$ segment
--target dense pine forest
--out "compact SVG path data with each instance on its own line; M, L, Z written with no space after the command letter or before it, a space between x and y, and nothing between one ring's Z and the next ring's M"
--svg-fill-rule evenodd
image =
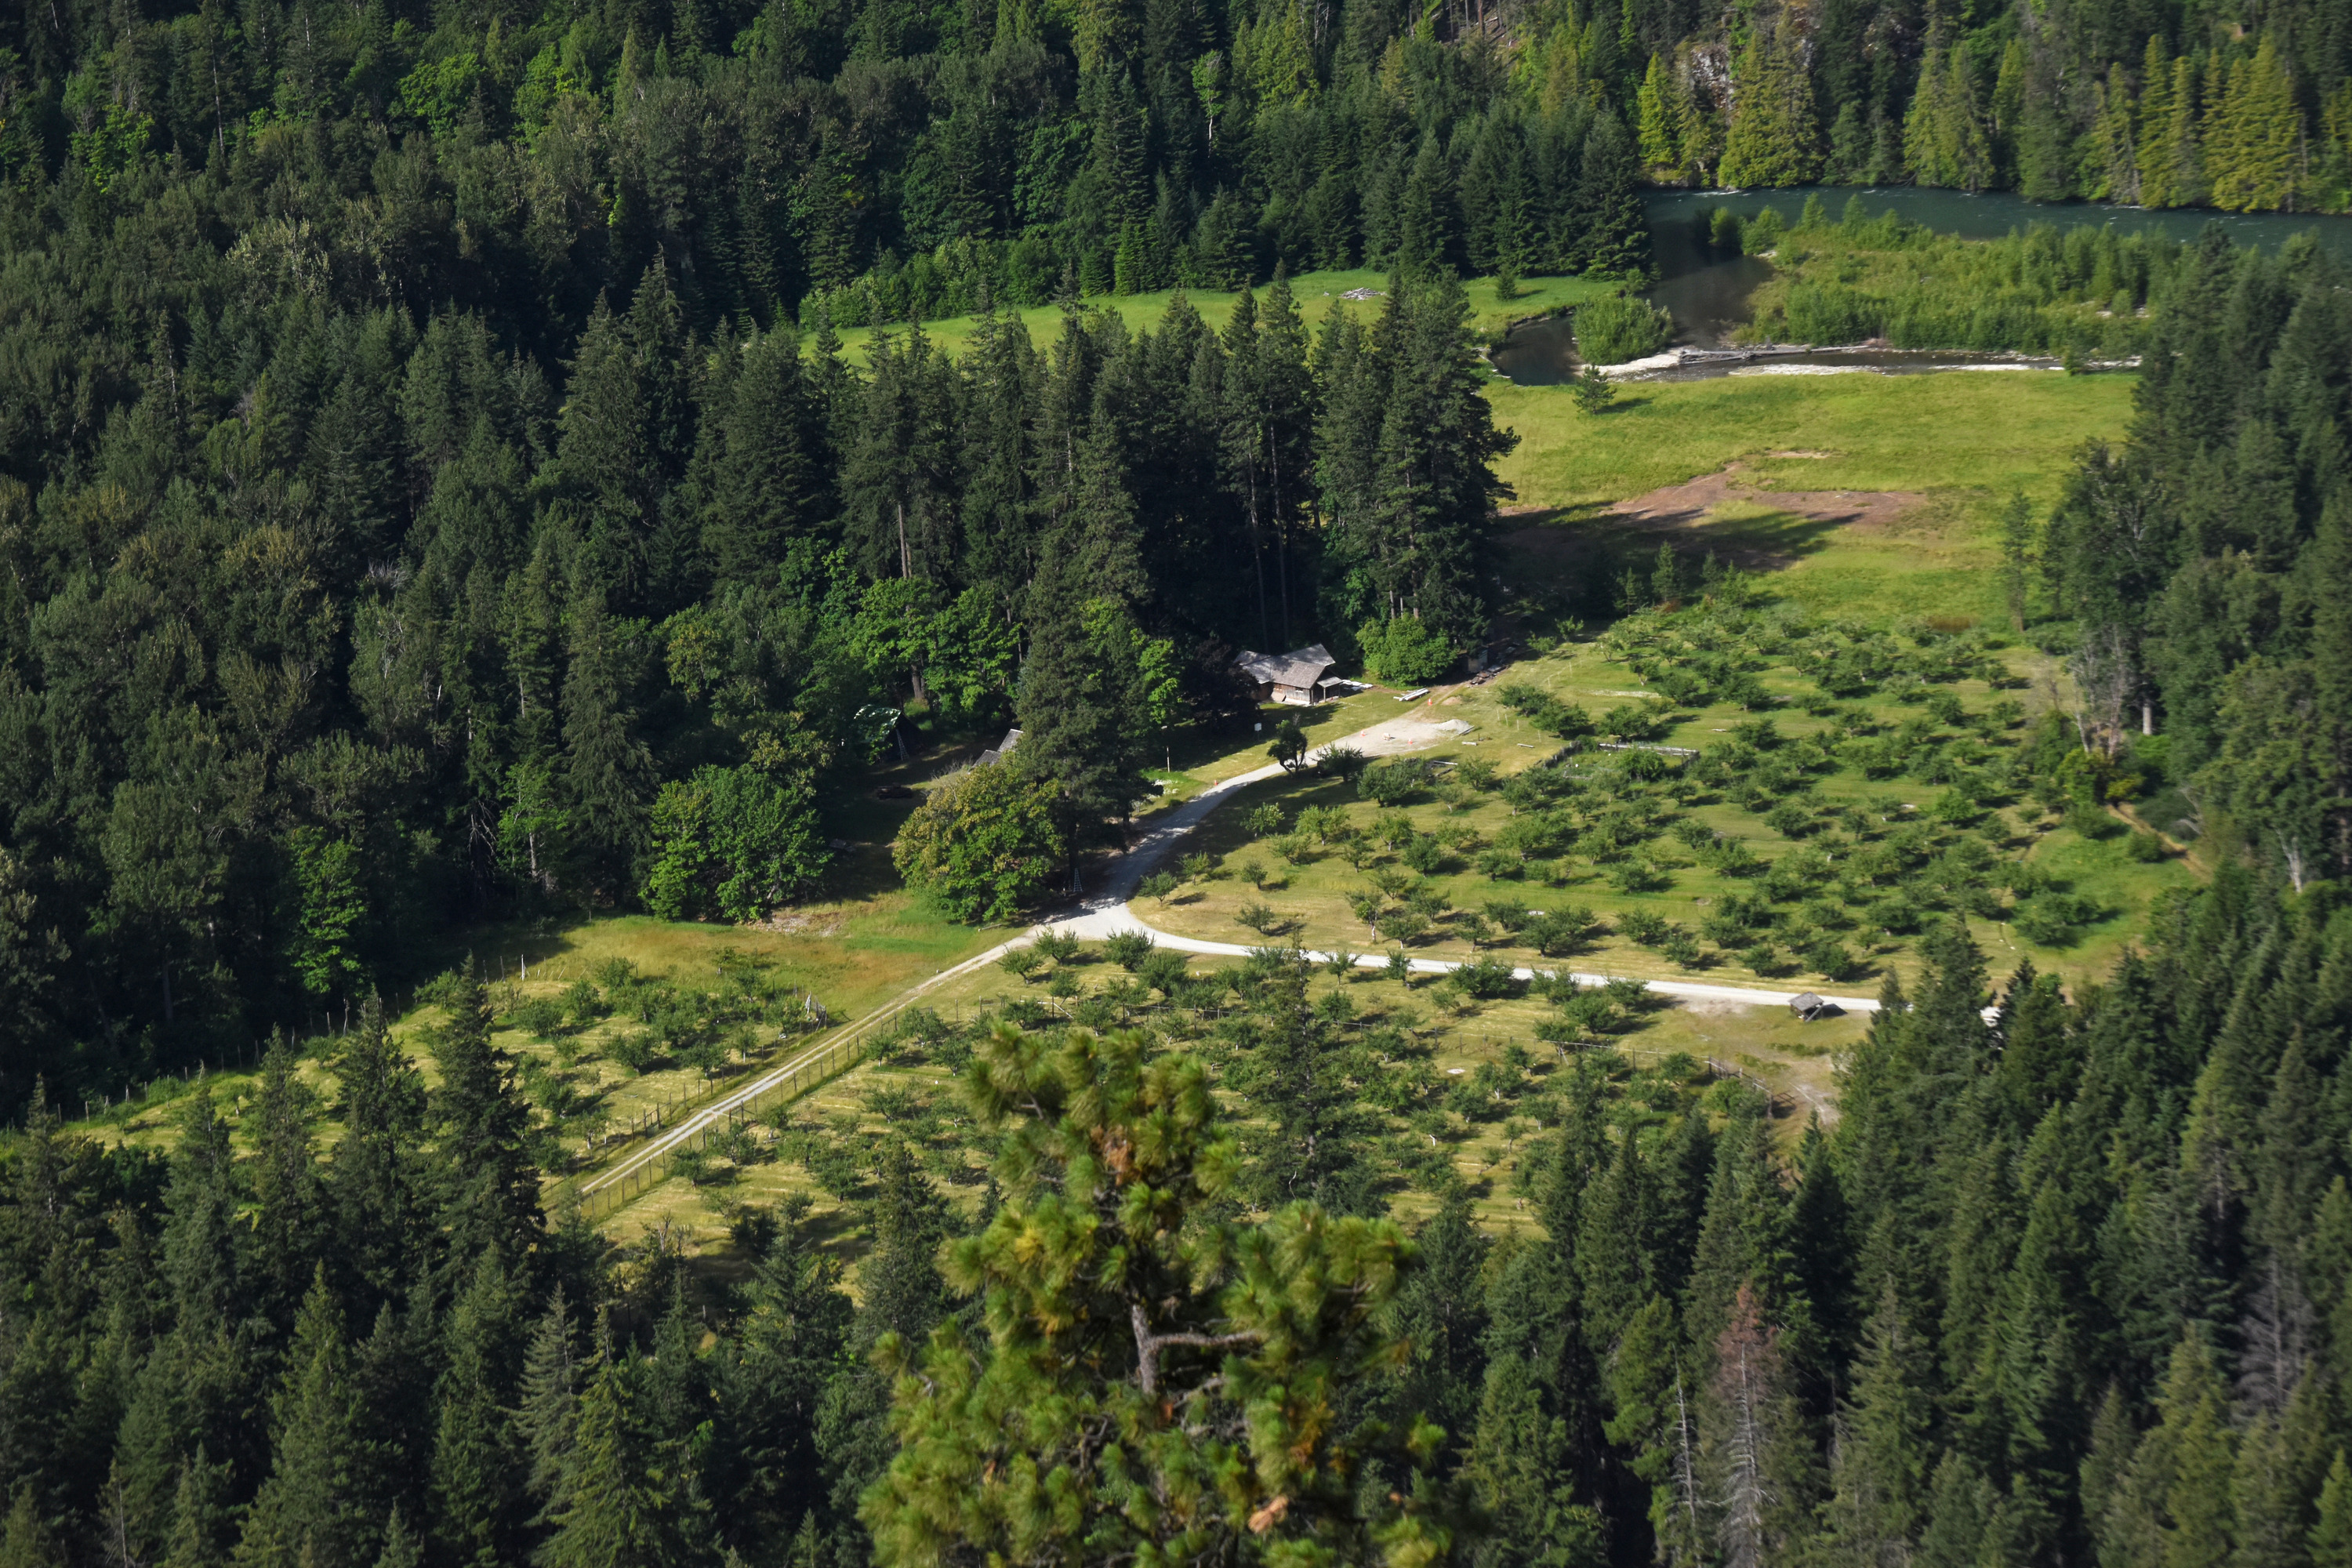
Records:
M725 1258L692 1256L665 1226L617 1247L545 1184L561 1156L478 973L443 974L400 1036L381 1002L470 921L616 912L741 922L829 888L836 814L884 758L1024 730L1014 758L929 792L897 861L959 920L1019 916L1120 833L1171 728L1251 724L1234 654L1324 641L1346 664L1418 684L1493 635L1505 458L1462 275L1643 276L1643 183L1890 181L2243 210L2341 210L2352 198L2352 15L2341 5L1686 6L1097 4L139 5L39 0L0 24L0 1567L1038 1563L1974 1564L2336 1568L2352 1543L2352 292L2325 251L2020 238L1972 263L2021 302L2143 354L2129 435L2084 449L2054 509L2012 505L2001 541L2015 630L2064 666L2014 789L2097 824L2120 801L2200 857L2113 973L2074 984L1990 961L1958 918L1930 922L1814 1118L1696 1062L1645 1068L1582 1027L1486 1077L1527 1128L1480 1185L1385 1128L1405 1034L1279 946L1216 972L1128 974L1099 1030L1033 1001L900 1034L960 1110L878 1137L809 1122L789 1146L837 1202L736 1210ZM162 1145L100 1139L58 1110L268 1042L249 1094L186 1093ZM1686 565L1596 559L1568 612L1680 615ZM1359 265L1390 281L1310 330L1291 275ZM1101 302L1168 288L1248 290L1213 320L1180 300L1144 331ZM1896 311L1840 279L1786 310ZM978 317L951 357L920 323ZM1061 304L1042 342L1010 311Z
M426 930L526 909L629 907L740 918L818 885L829 856L820 806L845 772L907 739L900 719L975 732L1028 716L1061 786L1037 858L1076 855L1134 797L1150 736L1237 709L1233 651L1324 640L1345 658L1399 642L1384 668L1413 679L1486 632L1479 559L1501 451L1449 270L1640 276L1647 261L1637 184L1681 160L1709 178L1946 177L1925 150L1957 114L1993 171L2041 167L2016 102L2063 118L2150 52L2139 118L2173 79L2173 198L2223 195L2227 149L2290 146L2297 192L2338 166L2347 25L2338 7L2273 8L2249 32L2169 12L1927 13L1888 5L1710 21L1672 8L1234 13L1175 1L1129 9L463 7L25 8L0 31L0 246L8 257L0 402L0 510L9 566L0 685L11 817L0 842L13 1096L33 1075L100 1092L352 1005ZM1051 343L986 324L955 362L902 326L850 371L826 335L844 327L1357 263L1393 268L1399 287L1311 340L1280 284L1225 321L1181 309L1151 333L1079 311ZM1847 167L1841 130L1863 111L1902 158ZM2247 104L2284 106L2293 127L2228 130Z

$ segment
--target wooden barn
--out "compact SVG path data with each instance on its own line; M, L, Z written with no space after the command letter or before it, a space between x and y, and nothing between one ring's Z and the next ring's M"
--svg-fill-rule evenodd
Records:
M1276 656L1244 649L1236 663L1252 683L1258 700L1311 707L1321 699L1328 672L1336 661L1319 643Z

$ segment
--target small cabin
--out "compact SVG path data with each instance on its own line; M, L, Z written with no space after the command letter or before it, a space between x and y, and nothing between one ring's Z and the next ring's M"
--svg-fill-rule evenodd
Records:
M1024 732L1017 727L1010 730L997 747L985 750L980 754L977 765L985 765L996 763L1014 752Z
M1811 993L1805 993L1793 997L1789 1005L1792 1013L1801 1021L1809 1022L1843 1016L1843 1010L1834 1004Z
M1318 644L1275 656L1244 649L1235 663L1251 683L1257 700L1311 707L1323 697L1328 672L1336 661L1327 649Z

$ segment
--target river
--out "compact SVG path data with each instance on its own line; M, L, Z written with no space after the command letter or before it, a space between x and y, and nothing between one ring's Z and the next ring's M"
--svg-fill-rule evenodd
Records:
M2352 217L2302 215L2231 215L2205 209L2148 209L2085 203L2040 204L2009 193L1969 194L1904 186L1857 188L1818 186L1734 192L1661 190L1649 193L1645 204L1659 279L1645 296L1674 314L1676 345L1716 349L1749 319L1749 296L1771 274L1769 264L1754 257L1728 257L1706 244L1701 227L1717 207L1748 219L1770 205L1793 223L1809 197L1816 195L1834 216L1858 194L1874 219L1891 209L1912 222L1966 238L1993 238L2038 222L2066 228L2095 223L2125 233L2147 231L2181 241L2193 238L2210 223L2219 223L2235 244L2271 249L2296 233L2315 232L2327 250L2352 262ZM1517 329L1490 355L1497 370L1522 384L1551 384L1571 379L1577 368L1570 330L1564 321L1545 321ZM1843 354L1818 367L1899 373L2008 363L2003 356L1957 353ZM1739 373L1744 367L1720 362L1664 373L1676 378Z

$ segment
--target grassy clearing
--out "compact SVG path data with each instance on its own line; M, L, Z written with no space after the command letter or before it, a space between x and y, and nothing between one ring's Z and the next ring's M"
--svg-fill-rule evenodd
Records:
M1465 286L1475 330L1483 335L1498 334L1513 321L1546 316L1584 300L1615 294L1618 286L1577 278L1521 279L1518 296L1507 301L1496 300L1492 279L1472 279ZM1307 272L1290 279L1302 316L1310 328L1317 326L1337 307L1350 303L1360 319L1368 319L1381 307L1379 299L1346 302L1341 296L1359 290L1385 291L1388 275L1375 269ZM1213 327L1223 327L1237 293L1195 289L1088 299L1085 309L1115 311L1130 329L1156 331L1181 292ZM961 353L973 328L973 317L924 322L921 331L951 355ZM1063 308L1048 304L1017 312L1032 339L1041 346L1061 334ZM840 331L845 358L863 364L875 328L854 328ZM889 329L903 335L904 327Z
M1517 431L1522 444L1500 467L1524 505L1564 509L1602 505L1748 459L1759 482L1784 488L1923 490L1949 486L2025 491L2038 500L2054 499L2082 440L2121 437L2137 378L2126 374L1951 372L1916 375L1754 376L1628 383L1619 402L1599 416L1579 412L1570 388L1491 384L1487 393L1498 423Z
M952 1205L970 1214L983 1201L985 1156L964 1121L954 1079L971 1029L1005 1014L1047 1024L1074 1017L1103 1026L1130 1022L1157 1029L1203 1055L1224 1077L1237 1059L1218 1029L1234 999L1208 984L1213 1005L1179 1006L1141 988L1094 948L1023 982L994 969L951 982L931 1001L941 1026L883 1060L869 1061L751 1129L749 1137L656 1188L614 1217L605 1229L625 1245L666 1224L721 1272L731 1266L747 1218L785 1205L808 1205L812 1226L845 1262L866 1251L860 1200L884 1145L896 1138L912 1146ZM1497 1231L1528 1221L1521 1168L1528 1140L1559 1119L1556 1091L1569 1054L1535 1036L1552 1006L1530 994L1482 1002L1450 996L1424 977L1408 986L1375 975L1316 973L1309 993L1318 1008L1344 1006L1355 1029L1385 1041L1382 1071L1410 1080L1413 1104L1383 1118L1386 1157L1420 1167L1391 1196L1394 1211L1410 1222L1434 1210L1433 1156L1466 1186L1480 1217ZM1866 1025L1856 1016L1801 1025L1780 1008L1667 1006L1622 1019L1598 1058L1608 1064L1618 1100L1630 1106L1718 1079L1743 1078L1771 1094L1780 1132L1791 1140L1831 1095L1833 1055L1859 1040ZM1239 961L1192 959L1188 984L1234 976ZM1245 1104L1221 1089L1229 1110L1249 1129Z
M465 950L491 979L491 1001L500 1021L495 1041L514 1057L566 1165L592 1156L590 1138L636 1126L647 1116L706 1096L791 1053L815 1021L804 1000L812 997L832 1021L853 1018L1002 939L1003 933L954 925L914 894L897 889L793 908L765 927L723 927L622 916L558 928L537 923L481 927L465 933ZM90 1130L109 1140L168 1146L193 1084L168 1079L150 1097L100 1121ZM432 1030L446 1016L430 1003L406 1009L392 1029L433 1083ZM306 1041L301 1076L330 1100L334 1039ZM257 1091L257 1073L209 1074L215 1100L234 1114ZM644 1016L625 987L614 986L615 963L626 963L659 1015ZM588 985L594 1006L582 1011L574 986ZM621 1043L640 1036L651 1042L642 1053ZM848 852L887 858L887 846ZM687 1060L700 1041L703 1060Z

